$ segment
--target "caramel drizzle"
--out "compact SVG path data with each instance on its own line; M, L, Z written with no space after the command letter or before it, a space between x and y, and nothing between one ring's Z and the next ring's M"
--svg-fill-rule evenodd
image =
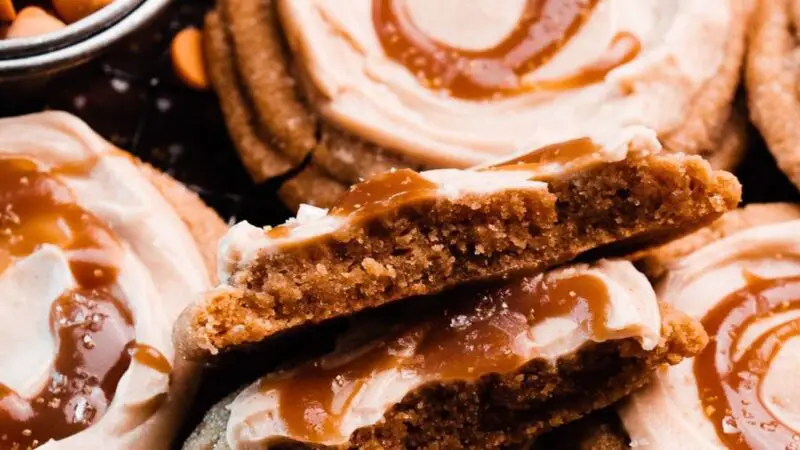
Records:
M569 279L524 279L499 285L476 292L474 287L457 290L426 301L442 303L416 324L383 341L373 344L348 361L340 363L324 359L301 367L287 376L263 379L260 388L263 392L276 390L279 398L279 415L287 427L290 436L304 441L318 443L341 439L340 430L342 418L370 376L390 368L424 378L473 380L489 373L508 373L524 365L526 356L515 350L514 343L534 326L552 317L571 317L590 338L600 340L608 338L604 322L609 299L606 284L594 277L577 274Z
M781 422L769 412L761 395L761 386L772 362L785 342L800 335L800 319L791 320L773 327L762 334L745 349L738 360L734 359L739 349L741 336L750 326L773 315L800 309L800 277L768 280L749 274L747 286L729 295L703 319L703 324L712 339L702 354L695 358L694 367L700 398L706 414L715 426L719 439L731 450L745 450L767 448L791 448L800 435L786 424ZM739 429L738 433L731 433L729 429Z
M604 81L607 75L613 70L632 61L641 51L641 43L636 36L628 32L619 32L612 40L607 50L596 60L586 65L573 74L560 79L548 79L525 83L525 92L551 91L566 90L586 86Z
M585 66L574 74L557 80L545 80L529 83L522 81L525 75L548 62L583 26L599 0L528 0L521 18L511 33L491 49L476 51L455 48L437 41L428 36L413 23L401 0L374 0L372 14L373 26L384 51L388 57L402 64L428 88L447 91L453 97L470 100L482 100L540 90L564 90L584 86L602 81L611 70L629 62L637 56L641 48L639 40L630 33L622 32L615 37L604 55Z
M0 383L0 448L34 448L52 439L59 440L86 429L102 417L115 394L118 382L130 364L131 348L135 346L133 318L126 305L110 293L118 273L117 263L121 258L122 250L112 231L89 212L79 206L70 189L31 160L20 158L0 158L0 274L16 261L33 253L45 242L62 248L67 257L78 287L61 295L51 306L50 324L57 343L57 350L50 378L43 390L31 399L21 398L12 390ZM63 168L63 172L53 169L54 173L88 173L94 163Z
M284 225L280 225L267 230L266 235L270 238L275 239L279 239L288 237L291 233L291 227Z
M497 171L500 170L537 170L540 166L552 164L556 164L565 165L570 163L588 158L593 158L597 156L600 148L591 138L585 137L546 146L521 156L488 168L487 170Z
M356 213L363 215L370 215L385 210L388 206L393 205L408 203L432 193L437 189L437 185L413 170L407 169L401 169L383 173L355 185L348 190L339 200L336 205L331 211L331 215L338 216L350 215Z
M329 213L333 216L350 216L358 220L362 220L379 214L391 208L412 203L434 195L438 186L418 173L410 169L400 169L386 172L354 185L346 192L342 196ZM286 238L291 235L292 225L281 225L270 229L265 233L269 238L276 239Z

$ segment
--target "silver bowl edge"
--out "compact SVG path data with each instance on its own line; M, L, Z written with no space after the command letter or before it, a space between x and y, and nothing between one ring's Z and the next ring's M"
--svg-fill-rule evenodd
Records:
M86 23L77 22L61 31L35 38L19 39L19 44L6 44L7 51L13 55L10 59L5 59L2 51L4 47L0 46L0 81L13 80L35 75L46 75L73 67L95 56L111 45L139 28L158 15L172 0L119 0L119 5L115 2L93 15L86 18ZM116 16L116 22L103 29L96 30L97 27L107 24L105 20L112 21ZM44 52L33 54L25 54L41 47L45 46ZM49 45L51 50L47 51Z

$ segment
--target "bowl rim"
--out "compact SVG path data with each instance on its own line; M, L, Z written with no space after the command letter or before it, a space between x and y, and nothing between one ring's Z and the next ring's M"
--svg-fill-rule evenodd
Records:
M0 40L0 60L9 59L50 51L61 48L98 32L116 23L145 0L116 0L96 12L59 30L41 35L26 37Z
M33 74L41 75L75 66L91 58L106 48L142 26L164 9L173 0L116 0L103 9L59 31L37 37L13 39L0 42L0 80L20 78ZM10 53L10 58L6 58L5 52Z

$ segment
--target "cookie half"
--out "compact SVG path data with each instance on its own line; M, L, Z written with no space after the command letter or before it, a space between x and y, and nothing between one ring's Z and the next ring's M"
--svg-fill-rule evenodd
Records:
M344 348L321 359L267 375L216 406L185 444L184 449L288 448L507 448L610 404L641 386L658 367L697 354L707 341L701 326L678 313L660 308L648 280L627 261L602 260L594 264L575 265L534 277L497 282L487 287L464 286L441 295L441 303L418 299L386 310L380 336L352 345L362 331L377 326L368 319L357 318L348 334L340 338Z
M176 339L185 345L187 353L201 355L256 342L286 329L349 314L415 295L429 295L460 283L497 278L525 271L540 271L572 259L590 250L612 245L621 253L662 243L704 225L738 204L741 189L735 178L726 172L713 171L701 157L662 154L652 131L636 127L604 144L583 140L556 145L503 164L470 170L443 169L416 173L408 169L384 173L354 186L331 211L302 207L300 215L280 227L261 229L244 222L233 227L221 244L220 265L222 285L185 311Z

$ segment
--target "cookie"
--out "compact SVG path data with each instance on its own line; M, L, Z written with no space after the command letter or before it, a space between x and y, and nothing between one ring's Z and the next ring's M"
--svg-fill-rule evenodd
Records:
M207 354L259 341L289 328L349 314L411 296L431 294L456 284L505 276L521 271L540 271L599 247L614 245L618 252L655 245L702 226L738 204L741 188L731 174L712 170L702 158L659 153L660 147L651 130L634 128L624 137L615 136L613 145L580 140L557 145L500 165L470 170L441 169L417 173L408 169L384 173L354 186L330 212L308 206L285 225L262 230L247 223L236 224L221 243L219 267L223 284L187 310L175 337L189 354Z
M554 449L571 450L628 450L630 446L627 437L614 408L610 407L596 412L588 416L559 428L555 431L544 435L540 438L530 443L529 450L550 450Z
M800 134L792 124L800 117L800 100L798 100L798 83L793 61L796 57L797 41L794 30L797 23L796 5L788 0L757 2L751 33L746 71L746 82L747 96L752 120L762 134L779 167L796 186L800 186L800 154L796 150L800 141Z
M179 182L168 175L159 171L148 164L137 160L139 167L143 174L159 191L180 216L200 249L204 261L212 280L216 280L216 264L217 256L215 243L228 231L228 226L213 209L209 208L198 195Z
M214 282L213 242L227 229L223 221L194 194L168 176L114 148L74 116L52 111L0 120L0 167L3 237L0 241L0 292L17 300L5 303L0 336L9 344L0 353L4 369L0 371L0 435L13 447L47 445L86 447L101 440L113 446L128 448L168 448L196 384L198 365L176 357L169 335L175 318L192 296L198 296Z
M338 350L332 355L267 375L213 407L184 445L185 449L234 448L245 445L274 448L507 448L610 404L641 386L658 367L696 354L707 342L702 327L676 312L659 308L650 284L628 261L601 261L592 265L577 265L528 279L501 282L486 288L465 287L445 294L448 304L438 305L421 299L392 307L384 316L381 337ZM622 310L635 304L639 314L628 315L607 335L599 321L585 335L590 341L581 345L572 336L550 341L547 321L563 313L546 306L552 302L594 302L603 297L585 277L600 273L614 300L609 308ZM350 332L339 340L346 342L374 325L364 316L355 319ZM516 312L537 310L535 319L526 320ZM533 346L531 353L521 352L528 344ZM533 338L523 338L530 326Z
M455 78L473 90L436 85L437 64L408 71L402 51L391 48L392 38L383 38L384 31L398 28L385 20L405 20L388 13L379 17L377 11L392 11L395 1L377 1L349 11L340 11L337 6L271 1L254 4L241 0L222 0L206 20L207 55L213 84L220 98L232 136L246 166L257 181L288 172L306 157L313 167L285 184L281 194L291 204L302 202L325 206L338 185L347 186L392 167L420 169L446 167L463 168L562 140L598 134L624 125L641 124L656 128L669 150L705 155L730 169L734 159L715 155L730 147L732 133L727 123L743 57L745 27L748 13L743 0L720 0L696 6L677 5L667 15L656 2L637 3L624 16L633 32L595 35L616 6L604 1L576 6L577 34L564 31L563 47L555 46L556 56L530 60L527 75L514 76L520 86L510 90L485 78L483 88L476 87L483 74L458 73ZM514 11L502 11L505 22L483 16L478 6L456 10L467 21L485 22L481 35L519 26ZM441 29L425 19L436 7L423 4L412 7L413 24L426 27L427 34L458 32ZM676 23L688 23L679 40L671 41L652 36ZM598 63L575 67L574 54L596 55ZM452 35L454 45L477 45L475 36ZM470 54L453 46L458 68L470 60ZM397 38L429 61L422 48L398 34ZM662 21L660 27L646 28L636 15ZM662 52L644 48L638 32ZM638 57L649 50L664 57L647 60ZM682 67L694 66L699 70L682 74ZM494 51L492 36L482 43ZM509 70L498 63L491 70ZM535 29L545 22L528 24ZM543 20L559 20L544 14Z
M619 419L609 415L612 409L594 421L573 425L582 431L559 430L546 442L556 442L567 433L584 436L579 448L606 448L644 446L656 449L720 447L733 448L790 448L793 444L792 385L794 336L792 332L799 298L796 234L800 226L800 210L795 204L755 204L730 213L708 227L657 251L647 267L659 269L655 272L661 278L655 287L662 301L702 322L712 341L700 354L656 375L652 384L624 399L616 408Z
M283 183L279 189L280 199L292 210L297 210L301 204L308 204L326 209L335 204L351 184L357 182L359 173L379 173L396 168L406 168L409 166L399 162L384 159L372 165L374 171L366 170L352 174L343 182L339 181L322 168L336 166L334 173L347 173L347 164L332 162L330 157L322 156L329 153L323 145L313 156L310 163L296 175ZM700 154L708 160L713 169L728 170L738 167L745 155L748 144L747 123L744 113L734 109L724 126L720 140L712 151L705 151ZM358 160L364 161L366 153L358 154ZM348 155L347 151L343 149L337 154ZM326 158L325 163L317 163L320 158Z
M730 212L708 226L656 249L645 251L634 257L639 267L652 279L659 279L679 260L688 254L702 247L736 232L756 226L787 221L800 218L800 205L787 203L776 203L772 204L752 204Z

